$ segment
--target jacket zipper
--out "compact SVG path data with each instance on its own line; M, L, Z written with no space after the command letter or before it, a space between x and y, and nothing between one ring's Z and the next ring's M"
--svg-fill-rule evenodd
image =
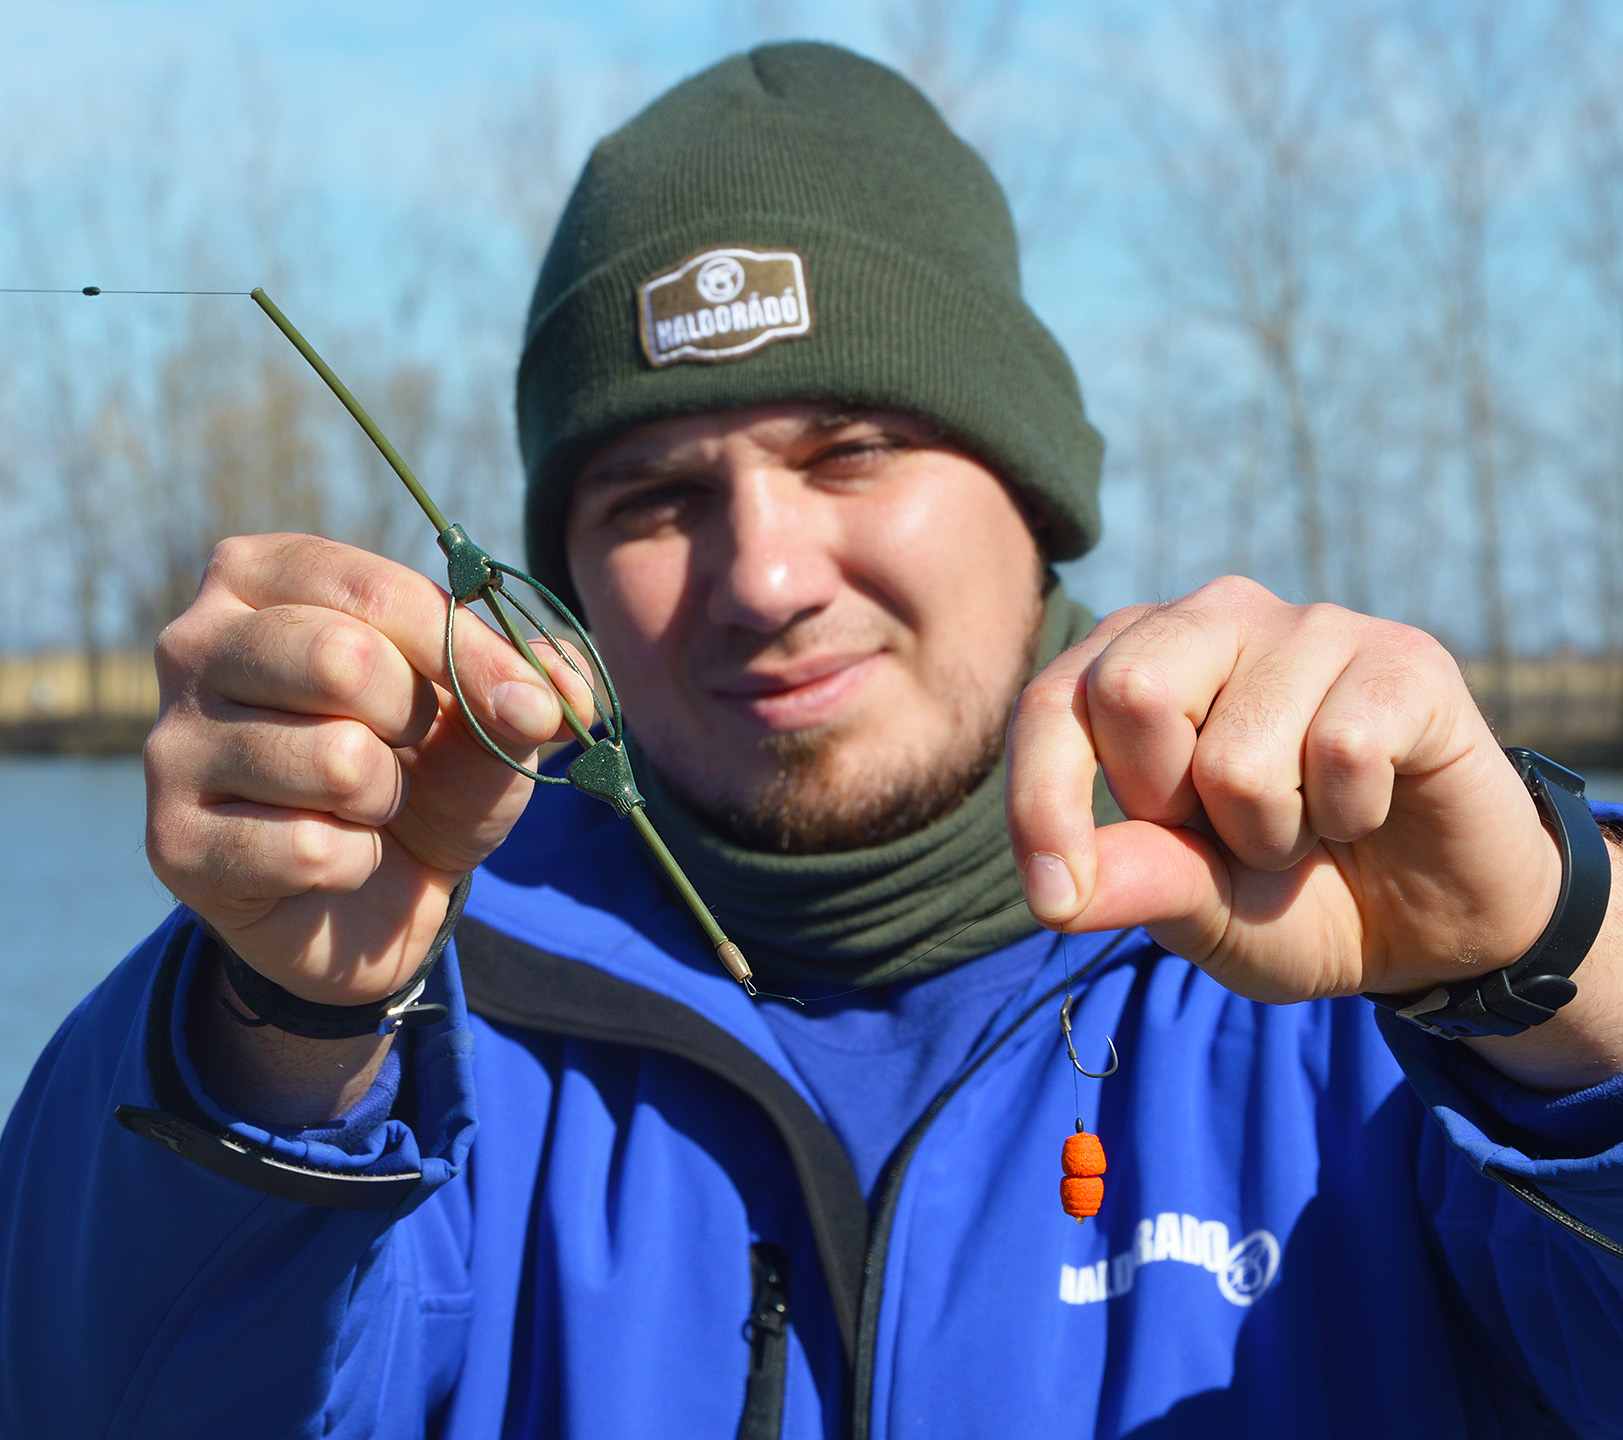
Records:
M782 1429L787 1371L789 1311L788 1307L787 1258L779 1247L766 1241L751 1245L752 1296L750 1314L744 1326L744 1334L750 1345L750 1360L743 1411L736 1440L779 1440Z
M541 1032L669 1053L695 1064L738 1088L765 1111L787 1146L817 1239L818 1253L848 1355L845 1434L852 1440L868 1440L878 1326L889 1238L899 1194L909 1162L933 1120L963 1085L1033 1016L1067 989L1060 982L1029 1006L940 1093L892 1153L870 1205L865 1204L841 1144L796 1090L763 1060L727 1032L688 1007L578 961L567 961L472 918L459 926L458 947L470 1010L492 1021ZM1070 976L1073 988L1094 975L1134 932L1124 932ZM755 1316L754 1304L745 1330L752 1344L751 1377L757 1371ZM787 1377L787 1328L778 1343ZM781 1382L776 1425L782 1426ZM746 1391L746 1422L750 1415L750 1391Z
M865 1255L846 1431L848 1440L869 1440L879 1317L890 1240L897 1203L909 1164L933 1122L956 1093L1030 1019L1069 988L1074 988L1104 965L1131 932L1125 932L1081 968L1031 1004L941 1091L899 1144L888 1161L874 1197L868 1245Z

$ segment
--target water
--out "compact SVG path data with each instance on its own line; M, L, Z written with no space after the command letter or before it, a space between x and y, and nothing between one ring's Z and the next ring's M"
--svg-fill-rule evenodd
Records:
M148 869L143 851L144 803L141 766L135 758L79 759L0 757L0 1117L8 1114L35 1058L68 1013L167 912L173 903Z
M147 868L142 845L144 802L140 761L0 757L0 1028L0 1117L8 1113L37 1055L78 1001L164 917L173 902ZM1623 772L1590 775L1587 793L1596 800L1623 801Z

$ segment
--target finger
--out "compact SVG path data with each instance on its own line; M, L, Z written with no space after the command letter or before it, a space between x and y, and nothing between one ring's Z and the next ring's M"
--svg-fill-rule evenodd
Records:
M261 609L234 610L221 620L214 643L205 653L200 676L201 690L244 707L359 721L389 746L413 745L426 734L439 709L433 684L413 668L399 648L380 631L357 618L331 609L305 605L279 605Z
M354 720L329 720L228 706L219 713L200 715L194 724L192 752L200 769L190 779L203 803L214 804L237 800L282 808L323 812L348 823L377 827L388 823L401 810L408 783L398 755L366 725Z
M311 607L347 615L382 633L395 645L413 671L443 685L445 677L442 651L446 604L445 592L436 584L411 569L373 554L316 537L297 535L236 537L218 545L206 565L200 600L227 598L258 612L285 606Z
M444 641L448 596L444 590L415 571L364 551L311 536L275 535L238 538L221 543L209 561L201 594L262 610L284 605L314 606L346 614L377 630L395 646L412 670L446 691L451 688ZM504 636L459 605L456 628L455 665L462 690L480 723L503 724L490 705L492 692L505 682L521 682L548 690L552 688ZM544 655L542 667L585 719L591 709L589 690L562 660ZM532 743L553 738L561 729L561 710L546 734L532 737Z
M167 823L148 824L148 857L156 874L178 899L212 918L230 912L239 924L252 923L280 900L314 891L345 895L358 889L374 874L382 857L382 841L378 831L318 813L237 801L167 813Z
M1220 946L1229 926L1232 900L1230 878L1215 846L1197 832L1186 828L1171 828L1150 822L1129 820L1096 832L1097 861L1095 887L1087 905L1064 928L1075 931L1123 929L1141 925L1152 928L1159 943L1198 964L1206 961Z
M1243 641L1237 615L1211 604L1210 586L1185 599L1150 609L1119 633L1093 665L1087 678L1086 705L1099 759L1111 781L1112 792L1125 815L1169 826L1184 825L1201 807L1190 770L1199 734L1214 700L1232 673Z
M533 746L571 738L573 731L565 722L562 700L583 728L590 729L597 711L591 677L594 673L580 650L567 642L538 637L527 642L527 650L520 650L475 612L458 606L453 631L453 657L463 698L482 725L494 725L500 734Z
M1329 840L1352 843L1372 833L1388 820L1396 774L1429 767L1432 736L1451 731L1458 706L1448 680L1452 662L1421 633L1388 626L1394 633L1381 648L1366 647L1356 656L1329 690L1309 730L1303 747L1304 791L1309 826Z
M1357 990L1360 970L1356 909L1334 863L1322 848L1289 872L1231 871L1232 860L1216 845L1193 828L1170 828L1130 821L1099 831L1097 884L1092 903L1067 930L1111 930L1143 925L1160 945L1200 966L1226 988L1252 999L1277 1004Z
M1147 607L1108 615L1085 640L1063 653L1026 686L1013 709L1007 733L1006 817L1014 853L1032 912L1047 924L1062 924L1076 913L1092 889L1094 828L1091 806L1096 762L1082 690L1083 677L1100 652Z
M424 742L402 753L411 782L410 800L390 825L390 834L409 852L436 868L460 873L475 867L504 838L532 785L495 761L449 695L441 695L442 717ZM504 757L533 770L538 764L537 744L553 738L558 713L555 696L531 681L511 681L497 687L492 696L494 720L479 720ZM589 697L577 697L577 716L588 725L593 714ZM584 671L585 663L567 647ZM534 641L531 646L538 649L546 642Z
M1287 870L1304 856L1318 839L1304 799L1304 745L1311 726L1358 647L1360 618L1330 605L1284 608L1242 642L1231 673L1212 703L1192 757L1191 774L1202 810L1216 835L1246 867L1267 871Z

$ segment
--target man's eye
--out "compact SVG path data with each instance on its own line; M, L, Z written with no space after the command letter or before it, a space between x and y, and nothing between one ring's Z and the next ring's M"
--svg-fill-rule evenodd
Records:
M691 510L698 497L700 487L680 482L673 482L635 491L618 498L607 509L607 520L623 527L645 529L675 523Z
M812 462L812 467L821 472L833 475L860 475L873 470L898 453L908 448L907 443L893 436L875 436L839 442L819 452Z

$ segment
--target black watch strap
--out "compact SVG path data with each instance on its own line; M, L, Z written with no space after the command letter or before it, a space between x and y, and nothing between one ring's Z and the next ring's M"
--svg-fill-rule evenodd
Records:
M1549 1019L1577 993L1571 976L1589 952L1605 920L1611 885L1610 849L1583 796L1584 778L1532 751L1511 746L1505 752L1558 840L1562 863L1561 886L1552 918L1529 950L1512 963L1480 978L1402 995L1367 994L1367 998L1425 1030L1448 1039L1520 1033Z
M239 1023L250 1027L267 1026L309 1039L344 1039L370 1035L389 1035L401 1027L434 1023L447 1014L444 1004L420 1002L429 976L441 957L458 921L471 884L471 876L465 876L450 895L447 913L422 964L405 985L392 994L368 1005L346 1006L324 1004L303 999L260 974L215 937L227 979L231 988L252 1013L245 1015L221 996L221 1006Z

